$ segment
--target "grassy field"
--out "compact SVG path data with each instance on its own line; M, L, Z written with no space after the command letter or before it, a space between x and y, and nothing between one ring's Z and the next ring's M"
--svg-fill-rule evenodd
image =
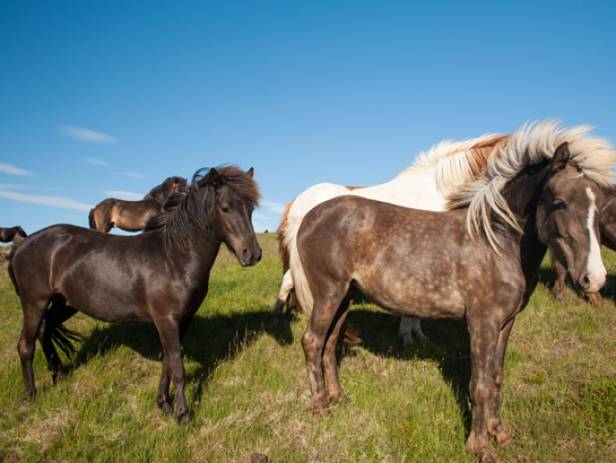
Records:
M463 452L469 421L467 390L469 372L468 337L463 322L424 322L430 342L404 349L396 344L397 318L366 304L354 306L348 319L360 328L365 344L342 352L341 381L351 402L334 407L332 417L314 417L306 411L309 395L300 340L306 321L300 317L274 324L270 311L278 286L280 271L274 234L260 235L265 259L255 267L243 269L225 252L220 255L212 276L209 295L194 319L184 343L187 378L187 398L194 414L191 424L181 426L158 410L154 402L161 367L159 339L151 325L108 325L78 314L66 324L84 336L65 382L53 387L40 346L36 346L35 371L39 394L36 402L26 401L16 346L21 324L21 310L3 263L0 270L0 461L250 461L252 453L268 454L270 461L311 461L454 462L475 461ZM566 303L555 302L547 286L551 282L552 274L546 266L528 308L517 319L507 356L502 411L505 426L515 439L513 446L499 451L502 461L616 461L616 254L605 252L605 263L610 275L604 307L594 308L569 291Z

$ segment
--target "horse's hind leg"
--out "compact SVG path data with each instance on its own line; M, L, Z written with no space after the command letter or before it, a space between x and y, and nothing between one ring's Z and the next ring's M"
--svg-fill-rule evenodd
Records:
M24 380L28 395L33 400L36 396L36 390L33 369L33 360L34 356L36 339L48 301L47 299L39 299L27 302L22 300L23 319L23 323L21 335L17 345L17 350L20 358Z
M293 282L290 271L286 271L283 277L281 285L279 290L279 294L274 307L273 312L275 316L279 316L282 314L282 310L288 299L290 293L293 288Z
M321 413L327 413L328 403L325 389L322 365L322 358L327 336L331 328L339 308L348 291L348 283L342 287L336 287L329 283L327 289L324 284L320 293L315 296L313 309L310 323L302 339L302 344L305 356L312 395L311 411Z
M169 406L167 395L169 383L169 377L174 382L176 398L175 411L175 416L178 421L183 423L189 421L189 412L184 393L184 384L185 376L180 339L180 329L179 325L175 320L168 318L155 320L155 324L158 331L163 349L163 368L157 396L157 404L164 411L168 411Z
M323 358L323 367L325 386L328 399L333 402L342 402L347 400L345 395L339 382L338 369L338 364L336 358L336 349L340 332L348 313L348 309L351 299L348 295L342 302L334 320L334 325L328 338L324 349Z
M400 320L399 331L399 337L405 347L410 346L413 342L413 332L420 341L426 341L428 340L427 336L423 332L421 324L421 320L412 317L408 317L402 316Z
M52 336L55 330L67 320L76 313L76 309L70 306L66 305L66 301L59 295L54 295L52 299L51 307L45 312L43 321L39 329L38 338L41 343L45 355L47 360L49 370L52 372L52 379L54 384L60 381L64 378L64 368L57 351L52 340Z

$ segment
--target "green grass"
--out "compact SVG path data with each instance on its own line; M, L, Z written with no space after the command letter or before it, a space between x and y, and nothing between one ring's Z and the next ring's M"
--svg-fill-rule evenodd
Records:
M65 382L54 387L39 345L35 357L35 372L39 394L34 404L26 400L16 346L21 324L21 310L3 264L0 270L0 461L249 461L252 453L264 453L273 461L312 461L455 462L474 461L463 451L467 428L468 337L462 322L426 322L424 326L430 342L403 350L396 344L397 318L366 304L355 306L348 319L360 328L365 344L343 352L340 380L351 402L333 407L332 417L315 417L306 411L309 395L300 338L306 323L302 317L275 325L269 312L278 288L280 271L274 234L260 236L265 258L255 267L243 269L224 251L213 270L209 295L193 321L184 344L187 378L187 398L195 416L190 424L181 426L158 410L154 402L160 371L160 346L155 330L149 325L109 325L78 315L66 324L84 336ZM565 303L557 303L546 286L552 279L547 267L527 309L517 317L507 356L502 411L506 427L516 439L512 447L498 451L503 461L616 461L616 307L613 301L616 279L611 276L604 306L596 309L569 292ZM609 274L616 274L616 254L604 254Z

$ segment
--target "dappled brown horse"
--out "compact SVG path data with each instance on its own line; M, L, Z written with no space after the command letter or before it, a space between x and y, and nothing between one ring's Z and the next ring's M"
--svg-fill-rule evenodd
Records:
M602 208L598 211L599 219L600 240L601 244L613 250L616 250L616 188L610 187L605 190L606 200ZM558 257L551 253L552 257L553 268L555 275L554 293L558 300L564 300L565 283L567 274L566 263L558 259ZM602 298L600 292L589 292L583 287L578 285L573 282L573 285L576 290L583 291L592 303L598 306L602 304Z
M243 266L257 264L262 254L250 219L259 197L258 187L253 180L253 170L245 171L229 166L195 173L189 193L173 197L173 207L150 221L143 234L132 236L109 235L70 225L57 225L46 228L32 235L19 246L9 261L9 271L23 308L23 327L18 346L28 396L34 399L36 392L32 365L37 335L41 341L54 382L62 378L64 369L54 346L54 341L66 350L71 350L70 335L62 324L79 310L97 319L112 322L136 321L153 322L159 334L163 350L163 367L156 402L163 411L171 412L168 396L169 382L173 380L176 390L175 417L184 422L189 416L184 393L184 369L180 341L194 314L206 297L210 271L222 243L226 244Z
M149 219L163 212L165 203L172 194L186 191L187 180L181 177L169 177L159 185L153 188L142 200L134 201L123 200L114 198L108 198L100 202L89 212L89 228L105 233L115 227L128 231L142 231Z
M16 226L12 227L0 227L0 241L5 243L12 242L13 244L17 244L27 237L27 235L21 226Z
M452 207L464 207L446 212L430 212L404 208L363 198L346 196L326 201L307 214L299 230L296 247L291 251L290 262L297 296L302 307L313 307L310 323L302 339L312 394L312 409L316 412L328 412L328 402L346 398L339 383L335 346L347 313L349 299L356 288L380 306L397 314L422 318L466 318L470 335L472 423L466 449L487 463L496 459L490 439L493 435L501 446L511 443L500 422L499 401L506 347L515 317L526 305L536 285L539 267L548 246L566 259L572 278L596 291L605 283L605 270L600 256L593 252L591 242L598 233L598 219L594 213L603 200L602 186L611 182L611 168L616 160L616 153L605 150L586 157L579 155L584 146L573 141L573 159L565 142L551 153L544 150L568 135L547 124L523 131L534 131L531 141L550 140L544 144L527 146L515 140L493 160L479 180L466 184L452 196Z

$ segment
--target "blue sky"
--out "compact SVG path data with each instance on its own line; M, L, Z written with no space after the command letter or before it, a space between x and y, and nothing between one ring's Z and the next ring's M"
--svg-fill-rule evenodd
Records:
M112 194L144 194L168 175L190 176L197 168L231 162L246 168L253 166L265 200L254 218L257 229L275 229L282 205L313 184L325 181L356 185L382 183L413 162L415 154L440 140L466 138L494 131L510 132L526 121L557 117L568 125L583 123L597 126L597 133L616 142L616 7L613 2L471 2L246 2L58 2L25 0L0 2L0 226L22 225L28 232L56 223L87 224L87 207Z

